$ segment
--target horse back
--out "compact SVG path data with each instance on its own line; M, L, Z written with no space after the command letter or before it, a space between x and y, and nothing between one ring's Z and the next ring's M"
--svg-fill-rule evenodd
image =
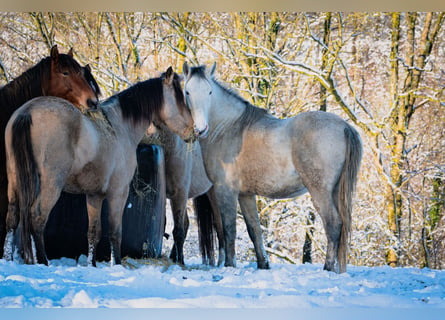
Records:
M65 163L69 162L69 158L73 156L73 147L78 135L80 113L76 107L66 100L60 98L47 96L31 99L14 112L8 123L6 131L6 135L11 134L11 127L18 115L29 115L31 119L31 137L34 154L38 163L42 163L49 159L57 160L61 166ZM68 152L62 152L65 148Z
M262 195L273 198L290 198L307 192L307 181L322 181L330 186L324 186L330 189L337 181L345 160L346 143L344 130L349 125L338 116L324 112L306 112L292 118L279 119L266 115L242 129L238 134L234 134L219 146L212 147L215 151L224 149L225 155L220 157L225 162L219 170L211 170L211 180L215 182L220 179L225 179L225 182L239 189L242 193ZM224 176L213 176L218 172L224 172Z

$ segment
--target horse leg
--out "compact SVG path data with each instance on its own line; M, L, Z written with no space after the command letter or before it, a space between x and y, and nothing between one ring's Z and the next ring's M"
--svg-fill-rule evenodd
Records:
M255 250L257 259L257 264L259 269L270 269L268 257L263 244L262 233L259 219L257 211L256 200L256 196L246 195L239 195L239 202L245 221L247 228L248 234L254 245Z
M214 196L214 193L209 191L207 194L208 197L212 208L212 213L213 217L212 218L215 230L216 230L218 242L219 249L218 250L218 266L222 266L224 264L225 260L225 249L226 251L225 244L224 233L221 215L216 200Z
M187 200L185 194L179 194L171 199L171 206L173 215L174 223L173 235L174 237L174 243L171 251L170 258L176 263L184 264L183 247L187 233L189 225L189 220L187 215L186 208Z
M89 225L88 226L88 236L87 234L88 242L88 256L87 260L88 266L92 266L96 267L96 248L101 236L101 212L104 196L92 195L87 195L87 208Z
M4 253L4 249L6 234L6 220L8 209L7 185L6 180L6 173L4 177L4 181L0 181L0 236L0 257L3 257Z
M236 229L237 195L230 188L223 186L214 186L209 192L215 193L211 196L215 201L215 203L221 215L221 219L223 228L225 249L225 266L236 267L235 243L236 233Z
M19 213L18 200L15 193L15 188L13 191L12 184L8 191L8 197L9 201L8 205L7 214L4 221L5 225L5 230L7 230L7 234L5 236L5 240L2 257L6 260L11 261L13 260L13 243L15 230L17 229L20 220Z
M42 176L41 181L41 187L39 192L31 207L31 233L33 237L36 249L37 263L48 265L48 261L44 243L44 232L50 213L60 196L62 190L56 186L58 185L52 182L48 183L49 177Z
M119 195L107 196L109 207L109 231L111 254L111 258L110 263L113 267L114 264L121 264L121 252L122 230L122 218L124 210L125 205L128 198L129 188L127 188Z
M342 227L342 220L340 215L333 200L331 191L320 192L319 189L315 194L311 193L313 203L322 219L327 239L327 250L324 270L339 272L338 259L338 251Z

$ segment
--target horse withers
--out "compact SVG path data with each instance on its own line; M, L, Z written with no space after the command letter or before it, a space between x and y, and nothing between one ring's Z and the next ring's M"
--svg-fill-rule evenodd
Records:
M8 182L6 172L6 160L4 138L5 140L5 128L13 112L30 99L40 96L55 96L63 98L69 101L80 109L94 108L97 104L100 90L95 79L91 74L89 66L82 67L73 57L73 51L71 48L66 55L59 52L56 44L51 49L50 56L43 59L11 82L0 88L0 142L0 185L0 257L3 256L4 243L6 232L6 216L8 208L7 189Z
M322 219L327 239L327 251L324 269L337 272L346 272L347 252L351 221L352 197L356 182L362 155L362 144L358 132L350 125L338 116L328 112L304 112L292 118L280 119L274 117L265 110L254 106L232 91L227 89L214 79L215 64L208 73L204 66L190 68L186 62L183 67L185 78L184 89L187 103L191 111L198 132L208 137L200 140L203 159L207 174L213 186L209 193L211 200L218 208L221 215L225 240L225 266L235 266L236 209L239 202L249 235L254 245L259 268L269 268L269 261L263 243L255 196L260 195L272 198L291 198L309 192L315 207Z
M122 214L136 166L136 149L146 130L151 123L166 125L184 140L192 140L196 138L193 120L185 104L179 78L170 67L162 76L141 82L109 98L100 105L98 110L103 114L103 121L95 121L83 115L81 111L66 100L54 97L44 97L36 98L28 102L15 112L8 123L6 130L7 171L9 183L8 188L9 206L7 220L8 239L6 254L8 259L12 259L12 238L19 221L22 220L22 237L25 263L35 263L31 245L31 234L35 243L37 263L49 264L45 253L43 233L50 212L62 191L87 194L88 225L88 265L95 265L96 246L101 236L101 209L103 200L107 198L109 207L108 217L112 264L121 262L121 244Z

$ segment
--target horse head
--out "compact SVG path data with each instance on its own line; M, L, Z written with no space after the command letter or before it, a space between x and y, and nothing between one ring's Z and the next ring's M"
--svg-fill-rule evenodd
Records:
M164 99L164 105L161 111L160 117L162 122L174 132L180 136L185 142L193 142L196 138L194 127L194 121L192 115L186 105L184 95L180 83L181 77L173 71L172 67L169 67L166 72L162 74L163 93Z
M186 61L183 66L183 71L185 78L184 92L185 92L186 101L195 122L195 134L201 138L206 138L209 131L208 119L209 111L211 107L213 90L211 78L212 78L216 67L216 63L214 63L210 71L211 72L206 72L206 67L204 66L190 68Z
M89 66L81 67L77 61L73 57L73 52L71 48L67 54L60 54L56 44L51 49L51 68L49 78L42 82L42 90L44 95L56 96L60 96L64 97L76 106L81 109L88 107L93 109L97 105L100 92L96 83L90 72Z

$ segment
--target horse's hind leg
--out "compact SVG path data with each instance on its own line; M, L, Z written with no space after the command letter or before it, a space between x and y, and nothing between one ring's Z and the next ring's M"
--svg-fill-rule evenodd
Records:
M331 191L320 192L320 189L315 194L311 193L313 204L320 215L322 219L327 239L327 249L324 269L330 271L339 272L338 257L338 251L342 227L342 220L340 215L333 200Z
M6 178L4 178L6 180L0 182L0 257L3 257L4 253L4 248L6 233L6 219L8 208L8 202L7 193ZM4 176L5 177L6 177L6 172Z
M263 242L259 219L257 211L255 196L245 195L239 195L239 202L246 224L249 236L252 241L253 242L256 254L258 267L260 269L269 269L270 267L267 254L264 247Z
M13 261L13 243L14 233L18 226L19 222L19 213L18 200L15 193L15 188L13 191L12 184L8 190L8 194L9 202L7 206L7 213L4 221L5 225L5 231L7 231L7 234L5 234L5 240L2 246L2 257L9 261Z
M122 218L124 209L128 196L129 187L120 194L115 195L111 196L107 196L109 207L109 233L111 249L111 265L116 264L121 264L121 251L122 229Z
M183 247L187 233L189 225L189 221L186 210L187 200L185 194L181 194L171 199L171 204L174 222L173 237L174 235L174 243L171 251L170 258L175 262L182 264L184 264Z
M31 208L32 226L32 233L36 249L37 263L48 265L48 261L44 243L44 232L50 213L60 196L61 190L53 183L47 183L49 180L42 176L42 182L40 192L37 196Z

